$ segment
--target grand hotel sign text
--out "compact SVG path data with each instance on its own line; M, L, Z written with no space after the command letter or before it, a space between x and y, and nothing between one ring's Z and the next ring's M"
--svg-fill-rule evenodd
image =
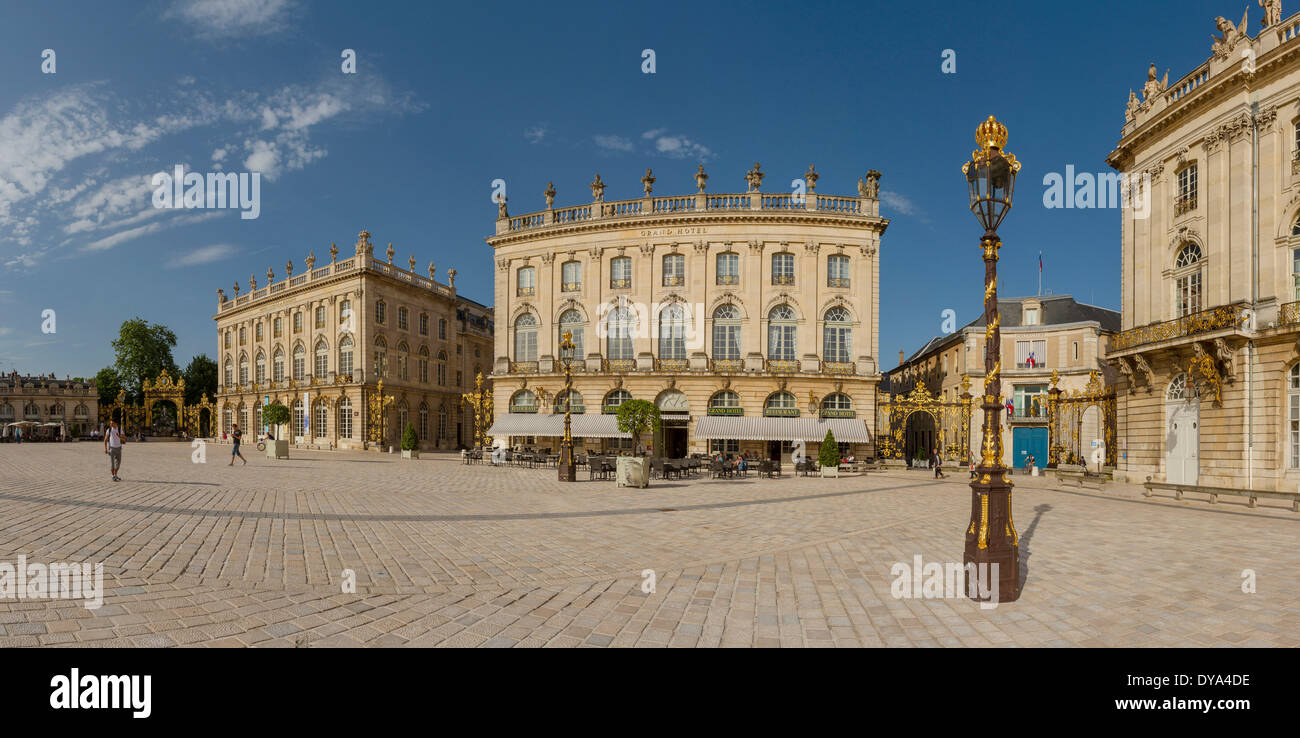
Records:
M650 237L677 236L702 235L708 233L708 227L680 227L678 228L672 228L640 230L638 233L639 237L645 238Z

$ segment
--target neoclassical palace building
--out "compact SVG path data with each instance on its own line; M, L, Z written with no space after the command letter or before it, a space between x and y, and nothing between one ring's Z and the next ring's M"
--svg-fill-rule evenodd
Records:
M464 412L461 394L471 387L477 373L491 371L493 309L456 294L454 269L448 271L448 283L437 282L432 262L425 277L417 273L414 255L407 260L407 270L394 263L393 244L387 245L386 260L375 258L369 232L360 232L354 256L340 260L337 248L331 243L329 264L317 265L314 253L306 257L304 271L295 277L293 263L287 262L283 279L276 281L270 268L260 288L255 275L250 277L246 294L236 282L233 297L218 289L217 315L220 431L225 433L236 420L243 428L262 429L261 406L276 399L292 409L291 440L301 445L348 449L396 445L408 420L416 429L422 449L451 449L472 444L474 419Z
M493 436L509 438L512 445L554 446L562 432L564 375L559 345L566 331L574 342L573 431L591 449L628 448L613 416L620 404L634 397L658 404L664 424L651 443L651 454L670 457L709 451L777 456L804 440L811 455L830 429L847 450L871 454L878 368L879 248L889 221L879 216L879 171L860 179L856 198L816 193L817 174L811 165L803 180L807 193L760 191L764 174L757 164L745 175L746 191L727 195L705 191L709 175L699 166L694 195L654 196L651 170L642 179L642 196L626 200L605 200L605 185L597 174L587 204L556 209L554 185L545 190L546 210L512 217L501 199L495 234L487 239L496 257L495 306L506 328L497 332L492 378L495 406Z
M88 433L98 425L98 396L95 381L58 380L52 376L19 375L15 372L0 376L0 432L12 423L36 424L43 426L49 424L61 425L72 436ZM32 434L36 426L27 424L26 434ZM12 437L12 430L5 434Z
M1147 478L1194 484L1294 491L1300 481L1300 37L1300 14L1283 20L1280 0L1267 0L1262 28L1253 39L1245 19L1240 26L1219 17L1209 60L1171 84L1151 65L1141 99L1131 91L1122 136L1107 163L1136 182L1148 178L1150 187L1138 185L1122 219L1122 331L1112 338L1108 357L1119 370L1119 472L1135 482Z

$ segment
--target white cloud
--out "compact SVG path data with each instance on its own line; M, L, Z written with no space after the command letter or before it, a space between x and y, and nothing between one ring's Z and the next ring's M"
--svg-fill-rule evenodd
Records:
M290 0L175 0L163 14L164 18L175 19L188 24L198 37L208 38L242 37L274 34L287 28L296 5Z
M910 216L921 214L920 208L903 195L887 190L882 189L880 193L880 198L884 206L901 214Z
M600 134L595 136L594 140L597 146L602 149L620 151L629 151L633 150L634 146L633 142L625 138L615 135Z
M534 144L539 143L544 139L548 132L546 125L538 125L529 128L524 131L524 135L525 139Z
M231 211L221 210L214 210L176 217L169 220L151 223L122 231L89 243L81 250L86 251L100 251L107 250L126 242L148 235L182 225L187 225L201 222L219 217Z
M174 257L165 264L170 269L180 268L207 264L227 258L238 252L238 248L228 244L215 244L191 250L185 254Z

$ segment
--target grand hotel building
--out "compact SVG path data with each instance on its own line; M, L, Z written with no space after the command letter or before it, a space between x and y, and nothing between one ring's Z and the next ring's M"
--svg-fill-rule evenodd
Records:
M694 195L654 196L654 174L647 169L640 198L607 202L599 174L591 184L590 203L556 209L554 186L546 188L546 210L512 217L501 200L495 234L487 239L496 258L495 307L502 323L495 335L493 374L495 423L489 433L514 445L555 447L563 430L564 374L559 345L564 332L572 333L575 350L572 408L574 436L588 450L628 448L631 443L617 430L613 413L622 402L635 397L658 404L664 425L651 442L650 453L671 458L704 451L748 452L775 457L802 440L813 455L829 428L848 452L872 454L878 364L879 248L889 221L879 216L879 171L860 179L856 198L816 193L817 173L809 167L806 195L761 192L763 173L758 164L745 175L746 191L729 195L706 192L708 175L699 167Z
M422 449L453 449L473 444L474 418L466 410L460 394L472 390L477 373L491 371L493 309L457 294L455 283L456 269L447 270L448 282L437 282L435 265L429 264L426 276L417 272L414 255L409 257L406 268L394 263L395 249L388 243L386 259L376 258L369 232L360 232L353 256L341 258L332 243L329 262L318 266L313 252L305 261L305 269L295 276L292 261L279 281L270 268L261 287L253 274L244 295L238 282L231 297L219 289L216 315L219 364L218 433L227 432L235 421L245 429L262 429L261 408L268 401L278 401L292 409L287 439L306 447L347 449L396 447L408 422L415 427Z
M1249 28L1218 18L1220 32L1206 61L1170 85L1152 64L1140 98L1131 91L1121 138L1107 160L1113 168L1136 179L1149 176L1149 209L1126 207L1122 223L1122 331L1112 338L1107 358L1119 369L1119 476L1214 486L1294 491L1300 483L1300 13L1283 20L1280 1L1268 1L1262 29L1251 39Z

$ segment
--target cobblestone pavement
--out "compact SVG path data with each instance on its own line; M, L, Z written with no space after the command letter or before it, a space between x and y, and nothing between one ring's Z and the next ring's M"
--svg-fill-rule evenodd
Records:
M970 490L960 474L940 482L919 471L832 478L657 481L647 490L618 489L610 482L558 483L553 470L462 466L454 455L432 455L415 462L380 454L297 451L279 462L252 455L248 466L227 467L220 446L209 445L207 464L193 464L188 444L131 444L125 449L121 483L111 482L100 444L0 444L0 562L103 562L105 604L90 611L78 600L0 600L0 646L832 646L1300 646L1300 516L1286 508L1140 498L1135 487L1115 485L1104 492L1061 490L1044 480L1017 476L1014 504L1026 579L1021 600L986 610L965 599L895 599L891 593L894 563L961 561ZM1245 569L1255 570L1257 593L1241 592ZM343 571L355 573L356 594L342 594ZM641 591L646 569L655 572L655 592Z

